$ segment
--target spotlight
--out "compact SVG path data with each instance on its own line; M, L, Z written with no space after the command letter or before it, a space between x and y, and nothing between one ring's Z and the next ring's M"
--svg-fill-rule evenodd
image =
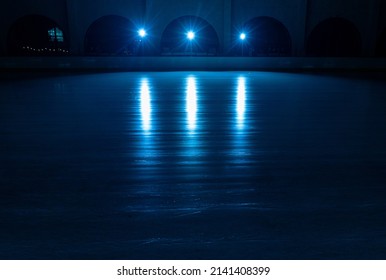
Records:
M245 33L241 33L240 36L240 38L243 42L246 38L246 34Z
M193 40L195 37L195 33L192 31L190 31L187 33L187 37L189 40Z
M142 38L146 37L147 35L147 33L143 28L138 30L138 35Z

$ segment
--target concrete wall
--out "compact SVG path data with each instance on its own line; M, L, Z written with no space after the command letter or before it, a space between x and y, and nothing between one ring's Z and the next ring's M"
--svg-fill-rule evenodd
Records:
M287 71L376 71L386 71L386 58L321 58L299 57L26 57L4 57L0 59L0 71L36 71L36 70L65 72L68 71L105 71L109 70L114 71L179 71L183 70L188 71L192 70L201 71L254 71L258 70Z
M208 21L215 29L219 38L221 50L225 54L232 44L232 32L233 28L241 25L252 18L260 16L269 16L275 18L285 25L291 35L293 56L303 56L305 52L305 46L307 38L317 24L328 18L337 16L345 18L354 23L361 34L363 45L363 56L374 56L378 36L386 26L386 1L378 0L249 0L122 0L4 0L0 12L0 55L6 55L6 44L8 30L17 19L25 15L34 14L46 16L57 22L63 29L64 33L69 40L71 53L75 55L82 55L84 51L84 37L89 26L100 17L108 15L119 15L127 18L140 26L144 22L152 31L151 40L155 46L159 47L162 34L167 25L173 20L181 16L188 15L198 16Z
M345 0L309 0L309 20L306 26L306 36L308 36L316 26L316 25L325 20L332 17L339 17L347 19L354 24L360 33L362 41L363 55L368 56L373 55L375 50L375 45L377 34L377 25L380 20L379 15L380 1L378 0L361 1Z
M159 47L162 34L169 23L178 17L187 15L201 17L212 25L216 31L220 41L220 48L223 48L224 34L223 30L224 18L224 9L223 0L213 0L209 1L201 0L187 0L151 1L151 0L147 2L146 11L146 15L147 21L155 34L154 39L155 45ZM168 8L164 8L166 4Z
M27 15L40 15L48 17L54 21L62 28L64 33L67 37L71 37L68 24L66 6L66 0L37 0L33 1L23 0L4 0L1 2L0 17L0 55L4 55L6 52L7 37L10 27L20 18Z
M233 24L236 28L245 22L255 17L266 16L272 17L281 22L288 30L290 34L292 43L293 55L303 55L304 37L305 13L306 6L305 4L306 0L290 0L260 1L238 0L233 2Z
M379 37L381 36L383 31L386 31L386 17L385 13L386 9L386 1L382 0L378 0L379 4L378 4L380 8L379 9L378 23L377 30L377 40L378 42L381 38ZM384 33L384 36L386 36L386 32Z
M116 0L112 1L106 0L67 0L67 11L71 37L71 45L70 49L72 53L83 55L84 49L84 39L89 26L95 21L104 16L111 15L115 15L125 17L138 24L145 16L145 0Z

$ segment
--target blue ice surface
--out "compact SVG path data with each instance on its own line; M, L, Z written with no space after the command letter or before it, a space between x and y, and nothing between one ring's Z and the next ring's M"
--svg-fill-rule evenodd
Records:
M144 72L140 73L76 73L64 75L10 75L0 80L0 259L386 259L386 105L385 82L368 74L321 74L254 72Z

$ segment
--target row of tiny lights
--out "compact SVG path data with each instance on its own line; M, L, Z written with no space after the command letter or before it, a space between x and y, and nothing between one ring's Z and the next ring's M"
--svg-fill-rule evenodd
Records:
M57 51L65 53L69 53L69 51L59 48L57 49L46 48L42 49L36 49L28 46L26 47L24 46L21 48L34 51L42 52L43 51L51 51L55 52Z

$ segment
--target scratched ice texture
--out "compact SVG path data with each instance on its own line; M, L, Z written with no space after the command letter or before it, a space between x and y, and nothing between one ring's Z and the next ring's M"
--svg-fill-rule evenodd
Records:
M386 82L375 74L330 74L250 72L184 72L134 73L76 73L63 75L27 74L1 74L0 85L0 259L386 259Z

